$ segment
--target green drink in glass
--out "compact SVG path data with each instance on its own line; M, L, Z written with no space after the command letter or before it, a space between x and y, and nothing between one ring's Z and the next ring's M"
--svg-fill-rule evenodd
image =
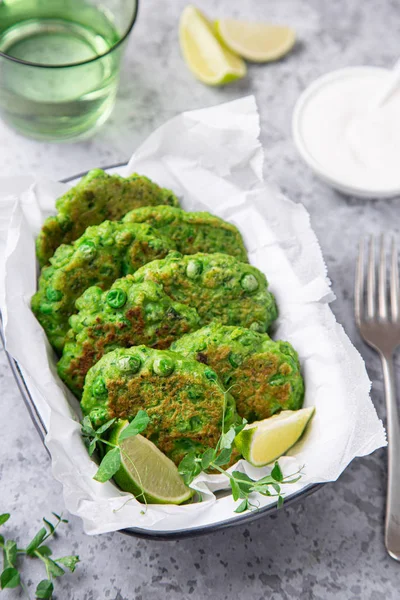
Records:
M20 132L36 139L59 141L85 136L104 122L110 114L114 105L118 85L121 59L126 40L135 23L139 0L0 0L0 113L2 118Z

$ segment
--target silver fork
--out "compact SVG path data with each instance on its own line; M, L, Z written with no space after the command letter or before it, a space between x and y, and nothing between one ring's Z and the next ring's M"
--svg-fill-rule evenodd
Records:
M396 244L393 238L391 248L390 284L388 289L386 276L385 239L382 234L380 242L378 274L376 278L375 253L375 241L372 235L369 241L369 249L366 294L364 280L364 240L360 242L359 254L355 282L355 313L356 321L363 339L374 349L379 353L382 363L386 400L388 440L388 471L385 534L385 545L390 556L396 560L400 561L400 427L396 396L395 381L393 363L393 355L396 349L400 344L400 318L399 309L400 305L398 259Z

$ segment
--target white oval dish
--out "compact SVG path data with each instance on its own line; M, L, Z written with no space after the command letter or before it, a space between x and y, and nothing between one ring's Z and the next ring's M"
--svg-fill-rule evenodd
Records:
M342 193L364 198L386 198L395 196L400 194L400 169L397 185L386 185L368 186L356 185L347 178L338 174L334 169L326 166L311 149L307 139L307 127L309 127L309 113L321 91L341 81L352 80L357 77L374 77L382 80L383 87L391 72L385 68L363 66L361 67L349 67L334 71L318 78L301 94L295 106L292 121L292 131L295 144L301 156L318 177ZM308 118L304 118L307 112Z

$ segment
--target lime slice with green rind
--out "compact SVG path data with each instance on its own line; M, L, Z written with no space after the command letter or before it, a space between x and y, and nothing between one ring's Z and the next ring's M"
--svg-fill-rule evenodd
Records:
M131 492L139 501L157 504L180 504L190 499L195 492L186 486L178 472L177 466L151 442L140 434L123 440L119 441L120 434L129 423L125 421L119 421L112 431L109 440L111 444L119 445L121 452L121 467L114 476L115 481L123 491Z
M233 19L222 19L215 22L215 30L219 39L223 43L233 52L250 61L259 63L268 62L280 59L291 50L295 42L296 36L294 31L291 27L262 23L249 22Z
M299 440L315 411L314 407L300 409L296 411L285 411L266 419L248 425L236 436L235 441L236 447L245 459L254 466L260 467L269 464L284 454Z
M182 12L179 28L179 37L181 49L184 59L192 73L202 82L209 85L222 85L244 77L246 73L246 66L243 60L231 51L217 39L212 25L201 11L189 4Z

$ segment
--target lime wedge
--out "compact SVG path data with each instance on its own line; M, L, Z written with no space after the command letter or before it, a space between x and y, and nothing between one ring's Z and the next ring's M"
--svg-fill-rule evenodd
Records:
M266 465L272 462L281 456L299 440L315 411L314 407L300 409L296 411L285 411L266 419L248 425L235 437L235 445L244 458L253 465L258 467Z
M121 450L122 465L114 477L115 482L125 491L130 492L136 496L142 503L145 499L148 503L167 504L180 504L191 498L194 492L184 484L175 464L166 456L150 441L141 435L125 439L119 442L119 437L124 428L128 425L128 421L120 421L112 430L109 441L119 446Z
M189 5L182 12L179 29L179 36L182 54L190 70L201 81L209 85L222 85L244 77L246 73L246 67L244 62L221 43L214 34L213 27L206 17L194 6Z
M223 19L215 22L215 28L219 38L227 47L240 56L252 62L267 62L276 60L287 54L291 49L295 42L295 34L294 30L288 27L259 23L255 23L231 19Z

